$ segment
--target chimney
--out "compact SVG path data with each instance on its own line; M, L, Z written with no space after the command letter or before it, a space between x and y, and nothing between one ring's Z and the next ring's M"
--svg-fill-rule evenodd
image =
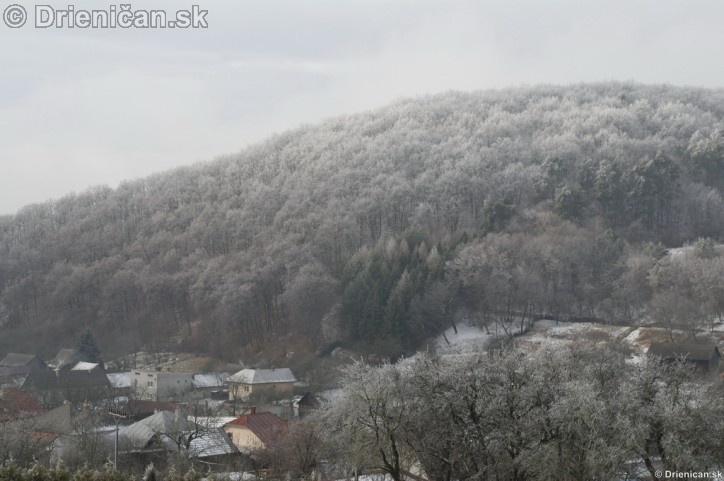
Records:
M250 414L255 414L256 412L256 406L251 406L250 409Z

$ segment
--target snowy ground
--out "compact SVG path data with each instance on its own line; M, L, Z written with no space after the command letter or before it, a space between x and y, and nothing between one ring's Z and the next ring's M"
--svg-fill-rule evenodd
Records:
M435 339L434 346L437 352L443 354L455 354L475 352L484 350L486 345L494 336L475 326L463 323L456 325L457 331L452 327L448 328L444 333Z
M213 479L219 481L219 480L242 481L252 481L258 479L255 475L247 472L224 472L220 473L213 473ZM205 477L199 481L207 481L210 479Z
M645 326L638 327L591 323L558 322L551 320L540 320L534 324L533 328L525 335L515 338L515 344L521 349L534 351L543 348L553 348L565 346L619 342L630 347L634 356L644 355L652 342L667 342L671 339L665 328ZM457 332L451 327L432 341L428 347L443 355L467 354L483 351L489 342L497 336L493 333L463 322L457 325ZM724 325L716 325L713 341L724 342ZM689 333L682 331L674 331L675 341L684 341ZM414 356L403 361L410 362L414 360Z
M672 248L668 249L668 253L673 257L685 254L689 252L693 249L693 246L689 245L690 246L685 246L676 248Z
M582 323L560 322L549 320L541 320L536 323L530 332L516 339L516 344L526 349L535 350L542 348L560 347L581 344L594 344L618 341L628 335L632 328L625 326L616 326L598 323Z

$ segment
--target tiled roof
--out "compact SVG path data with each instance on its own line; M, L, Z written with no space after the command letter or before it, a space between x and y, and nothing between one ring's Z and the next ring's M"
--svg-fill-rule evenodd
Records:
M33 427L33 432L60 434L70 434L73 430L71 419L71 407L70 403L66 403L52 410L40 415L36 420Z
M280 368L278 369L245 369L238 372L228 378L228 382L247 384L282 383L296 382L297 380L290 369L286 368Z
M274 441L280 434L286 426L286 421L271 413L254 413L245 415L239 417L227 424L228 425L245 426L250 430L266 445Z

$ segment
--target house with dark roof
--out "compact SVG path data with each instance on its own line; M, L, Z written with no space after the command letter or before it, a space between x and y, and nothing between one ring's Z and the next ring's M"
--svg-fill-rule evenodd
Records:
M112 394L112 386L101 363L78 362L72 368L58 371L58 387L62 390L65 399L76 402L109 398Z
M37 356L32 354L8 353L0 362L0 374L8 376L24 375L36 371L43 371L48 369L47 365Z
M125 414L130 418L136 420L140 420L161 411L168 411L175 412L178 408L178 403L170 402L133 399L129 399L127 406L127 411Z
M721 354L716 345L712 344L661 343L652 343L648 351L649 354L659 357L668 362L673 362L677 360L681 360L690 363L702 372L718 372Z
M287 425L286 421L271 413L256 413L253 407L250 413L243 415L224 425L223 429L229 436L231 440L241 452L248 453L266 448L282 435Z
M36 395L44 405L49 406L56 405L63 401L78 402L108 398L112 396L112 388L110 382L102 365L96 363L78 362L74 366L56 370L32 371L24 380L22 387Z
M229 400L246 399L255 394L265 394L273 396L280 395L292 395L294 392L294 384L298 381L291 370L287 368L280 368L278 369L244 369L231 376L226 380L229 385Z

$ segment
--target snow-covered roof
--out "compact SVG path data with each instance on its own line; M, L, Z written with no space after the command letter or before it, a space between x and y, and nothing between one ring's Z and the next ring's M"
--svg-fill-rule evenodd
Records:
M207 457L234 453L238 451L224 431L217 427L200 428L196 426L202 426L170 411L161 411L155 414L128 426L122 427L119 431L119 439L130 448L142 450L147 447L152 438L158 435L158 439L167 450L178 450L177 446L172 439L181 436L188 436L201 429L197 437L191 440L189 451L190 457ZM115 436L112 432L108 437Z
M244 369L229 377L228 381L233 383L250 384L277 383L296 382L297 380L289 368L280 368L276 369Z
M224 372L222 373L206 373L194 374L193 379L193 386L196 388L200 388L223 387L226 381L229 377L229 373Z
M131 387L131 372L122 372L120 373L107 373L107 376L112 387L118 389L123 388L127 388Z
M94 369L100 365L98 363L94 363L86 362L81 361L76 364L75 365L71 370L74 371L90 371Z
M177 446L168 438L178 433L187 431L192 427L191 423L182 416L178 418L175 412L168 411L160 411L150 416L125 427L119 429L119 439L123 439L127 443L134 449L143 449L156 434L165 434L159 438L167 449L173 449Z
M238 449L231 441L228 435L221 428L214 428L193 439L190 444L189 449L190 456L196 458L202 458L227 454L237 453Z
M217 428L222 427L230 422L235 420L239 416L212 416L208 417L204 416L200 416L193 419L198 424L210 428Z

